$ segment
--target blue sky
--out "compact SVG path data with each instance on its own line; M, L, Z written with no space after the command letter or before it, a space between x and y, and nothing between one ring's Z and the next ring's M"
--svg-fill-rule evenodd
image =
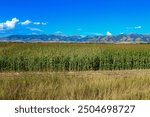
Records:
M140 33L145 34L150 33L150 1L148 0L0 0L0 36L10 35L15 34L47 34L60 33L72 35L80 34L81 35L104 34L112 35L110 34L131 33Z

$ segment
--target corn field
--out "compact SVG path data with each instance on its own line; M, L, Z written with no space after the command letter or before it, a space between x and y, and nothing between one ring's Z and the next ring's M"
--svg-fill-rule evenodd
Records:
M145 69L149 69L150 67L150 45L148 44L125 44L127 45L121 44L83 44L61 43L0 43L0 72L9 71L21 72L22 71L90 71L95 70L93 71L100 70L116 70Z

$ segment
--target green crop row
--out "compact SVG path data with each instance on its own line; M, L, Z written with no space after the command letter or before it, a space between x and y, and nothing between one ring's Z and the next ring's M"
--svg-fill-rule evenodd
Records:
M125 45L107 44L70 44L62 43L64 44L54 43L0 43L0 70L1 72L6 71L17 71L15 72L24 71L79 71L100 70L114 70L135 69L149 69L150 67L150 45L148 44L129 44Z

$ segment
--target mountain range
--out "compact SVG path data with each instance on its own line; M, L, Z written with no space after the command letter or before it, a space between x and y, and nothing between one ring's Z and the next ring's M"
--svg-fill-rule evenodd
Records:
M87 36L75 35L70 36L68 35L59 34L55 34L45 35L47 34L39 35L13 35L1 38L0 37L0 42L70 42L87 43L150 43L150 34L140 34L130 33L132 34L127 34L113 35L109 36L111 35L91 35Z

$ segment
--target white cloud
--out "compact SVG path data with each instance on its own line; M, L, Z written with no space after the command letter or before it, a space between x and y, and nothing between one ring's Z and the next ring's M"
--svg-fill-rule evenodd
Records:
M32 23L30 20L25 20L27 21L21 22L21 25L28 25Z
M141 26L136 26L132 27L128 27L125 29L141 29L143 27Z
M47 22L33 22L34 25L47 25Z
M15 28L17 22L19 22L19 19L15 18L11 18L13 19L11 21L7 20L6 22L0 23L0 30L8 29L12 29Z
M107 33L106 35L108 36L112 36L112 33L108 32Z
M33 22L34 25L40 25L42 23L38 22Z
M42 25L47 25L47 22L41 22Z
M19 22L19 19L15 18L14 17L11 21L7 20L5 24L7 29L11 29L15 28L16 23Z
M47 22L31 22L30 20L26 20L26 21L19 23L23 25L28 25L32 23L32 24L37 25L47 25Z
M19 19L15 18L11 18L13 19L10 21L8 20L5 22L0 23L0 30L8 29L12 29L15 28L17 22L19 22Z
M137 29L141 29L143 27L141 26L137 26L133 28Z

